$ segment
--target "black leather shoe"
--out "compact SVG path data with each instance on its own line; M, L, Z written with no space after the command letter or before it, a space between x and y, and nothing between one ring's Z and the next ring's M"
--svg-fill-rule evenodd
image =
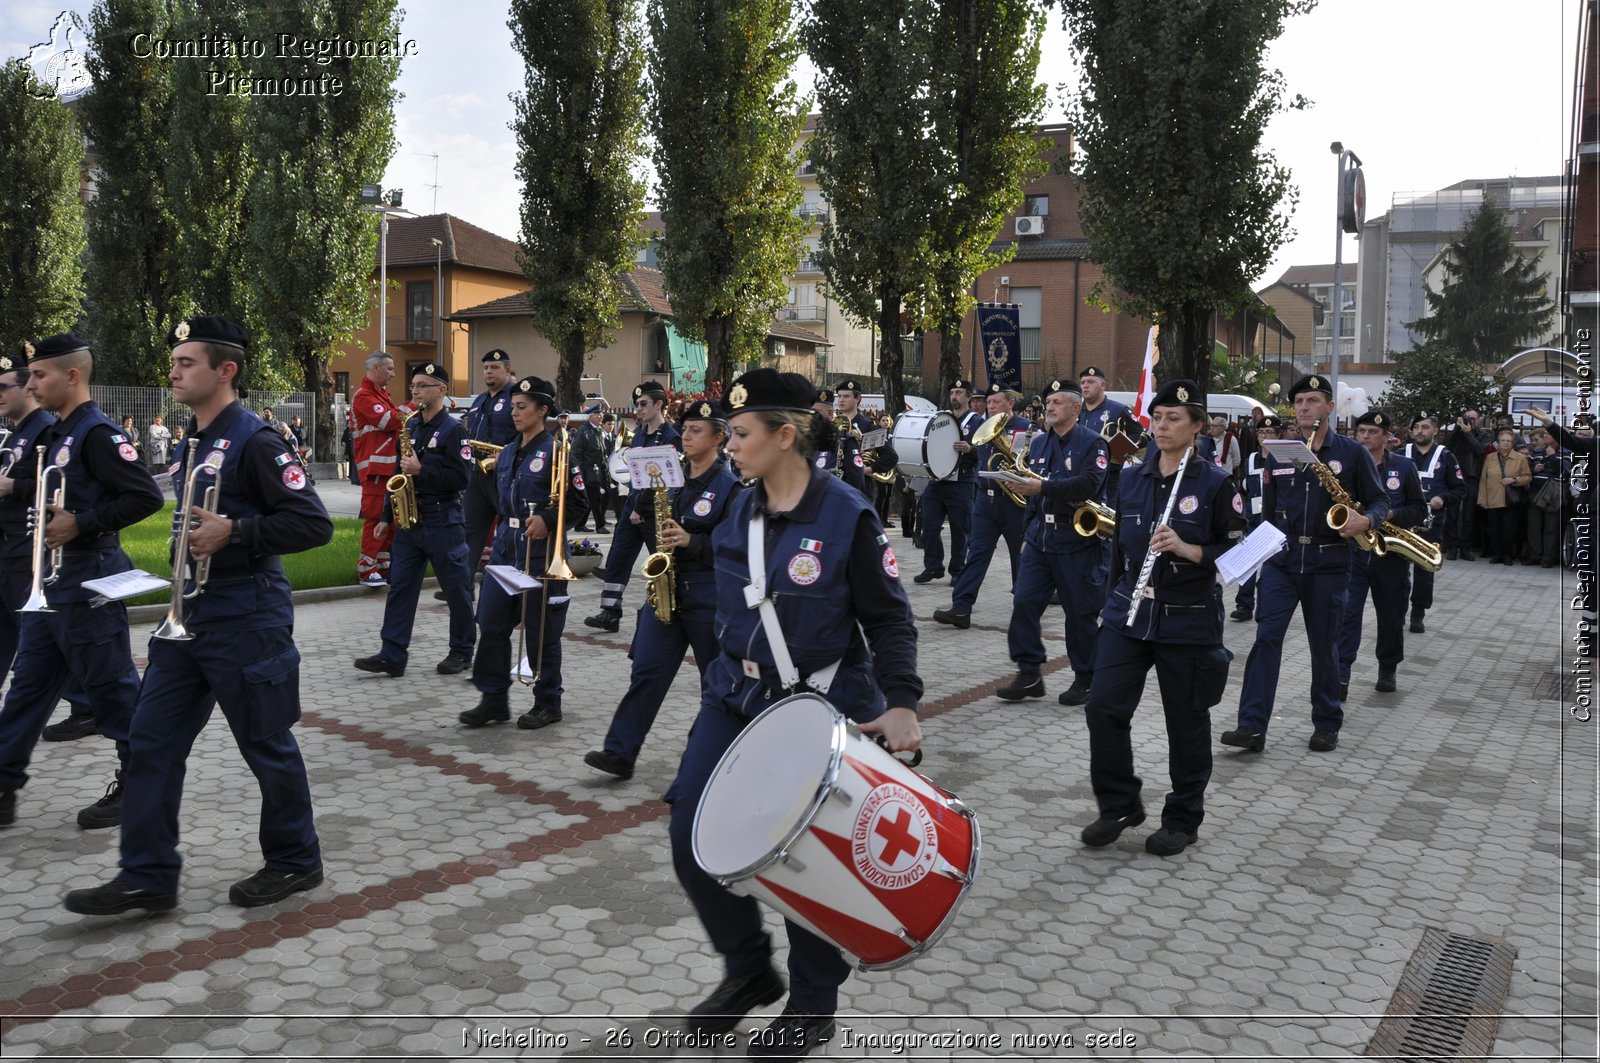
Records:
M770 1004L781 998L785 991L785 984L777 972L769 966L755 975L725 978L705 1000L691 1009L687 1017L687 1027L692 1033L718 1034L733 1030L750 1010Z
M1074 680L1070 687L1058 696L1058 703L1064 706L1073 706L1085 704L1088 698L1090 689L1090 681L1080 676L1075 676Z
M1380 667L1378 679L1375 683L1374 689L1379 692L1389 693L1397 691L1396 675L1397 669L1393 667Z
M837 1029L833 1015L816 1015L799 1013L790 1004L769 1026L753 1035L749 1047L749 1058L754 1059L767 1059L783 1061L796 1061L808 1055L832 1039Z
M939 623L949 625L961 629L969 629L971 621L970 613L958 612L952 609L936 609L933 614L934 620Z
M500 723L509 722L510 716L508 701L505 695L485 695L474 708L462 712L457 716L460 723L471 728L481 727L491 723Z
M1167 857L1181 853L1187 846L1196 842L1198 836L1196 832L1185 832L1166 827L1163 827L1146 838L1145 845L1146 851L1157 856Z
M406 668L377 654L369 657L356 659L354 665L358 670L386 675L396 678L403 677Z
M597 750L585 753L584 762L589 766L623 780L631 779L634 773L633 765L619 755L608 750Z
M1445 554L1445 560L1450 561L1458 560L1460 555L1458 550L1454 549L1448 549Z
M43 740L49 742L71 741L97 734L98 730L93 716L72 714L60 722L47 726L42 733Z
M122 774L119 770L108 787L105 794L93 804L79 811L77 821L80 828L85 830L109 828L120 825L122 801Z
M917 584L925 584L944 577L946 572L942 571L925 570L915 576L913 582Z
M434 592L433 596L434 600L442 602L448 601L448 598L445 592L441 589Z
M253 875L235 884L229 889L229 899L235 905L247 908L263 906L283 899L294 893L312 889L323 882L323 871L319 868L308 871L281 871L264 868Z
M997 696L1003 701L1016 702L1031 698L1042 698L1046 692L1042 678L1038 672L1019 672L1010 684L1002 687L997 691Z
M614 633L619 630L620 614L613 614L602 609L602 611L584 620L585 626Z
M1420 612L1412 612L1409 624L1409 631L1413 633L1425 633L1424 614Z
M1229 746L1243 748L1253 752L1264 751L1265 741L1264 733L1247 731L1241 728L1237 728L1223 733L1220 737L1221 744Z
M1142 810L1122 816L1102 816L1081 831L1080 838L1084 845L1097 848L1109 845L1115 841L1125 829L1137 826L1146 820L1146 813Z
M1231 619L1235 621L1250 621L1253 617L1253 607L1238 606L1230 614Z
M132 889L113 881L97 887L73 890L64 895L63 906L70 912L86 915L113 915L140 908L152 911L166 911L177 907L177 893L158 893L146 890Z
M560 706L546 706L542 707L536 706L518 718L517 723L518 728L528 730L535 730L561 721L563 717Z
M1308 743L1308 749L1312 751L1321 752L1333 751L1338 745L1338 732L1315 730Z
M0 791L0 827L13 825L15 821L16 791L12 790Z
M461 673L471 666L472 658L468 655L464 655L453 652L436 665L436 673L443 675L453 675Z

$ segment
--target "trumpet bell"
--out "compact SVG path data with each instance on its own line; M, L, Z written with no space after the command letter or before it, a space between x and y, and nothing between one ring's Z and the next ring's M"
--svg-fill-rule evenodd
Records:
M37 590L32 593L24 604L19 608L19 612L40 613L52 613L56 611L48 605L42 590Z
M152 637L168 641L188 641L193 639L194 635L180 621L169 615L152 633Z

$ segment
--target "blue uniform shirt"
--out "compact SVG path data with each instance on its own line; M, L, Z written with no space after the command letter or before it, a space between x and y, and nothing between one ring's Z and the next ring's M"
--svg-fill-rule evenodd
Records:
M961 441L971 444L974 433L987 419L981 414L969 411L964 414L951 412L959 427ZM979 464L975 450L958 456L957 468L955 482L966 483L976 483Z
M0 557L10 562L27 561L31 547L31 537L28 531L28 513L35 500L38 457L35 450L48 430L56 423L56 417L42 409L36 409L16 425L7 442L7 450L0 453L11 455L12 463L7 474L14 482L12 493L0 500Z
M1100 500L1104 489L1109 463L1106 445L1100 437L1078 422L1065 436L1051 429L1034 438L1029 450L1028 463L1030 469L1045 478L1043 491L1029 500L1024 542L1049 554L1101 548L1099 537L1082 537L1074 531L1072 519L1076 507L1085 501Z
M1425 501L1439 496L1447 505L1464 496L1466 491L1466 483L1457 459L1448 449L1436 442L1425 455L1415 444L1407 444L1403 449L1403 453L1416 467Z
M1263 483L1263 514L1287 536L1286 548L1269 562L1296 572L1348 568L1350 543L1327 525L1326 516L1333 503L1315 472L1309 467L1298 469L1291 463L1268 458ZM1329 430L1315 455L1334 472L1342 487L1375 523L1387 519L1389 500L1370 454L1355 440Z
M699 477L687 478L684 486L671 492L671 518L689 534L690 542L675 551L674 565L681 583L696 582L711 582L715 576L711 540L712 532L725 518L732 502L741 485L725 459L717 458ZM690 471L685 464L685 476Z
M1399 528L1413 528L1421 525L1426 518L1427 508L1416 466L1408 457L1397 453L1385 453L1383 462L1378 465L1378 471L1388 497L1389 515L1384 519Z
M1100 405L1092 411L1085 404L1080 414L1079 423L1097 435L1103 434L1105 426L1108 422L1114 422L1125 417L1131 417L1131 412L1127 406L1115 400L1105 397Z
M414 478L420 524L463 524L462 493L468 485L475 466L471 449L467 444L464 427L442 408L431 420L424 421L421 414L414 415L405 426L422 469ZM391 501L386 499L384 521L392 520Z
M510 389L503 386L497 395L486 390L476 397L465 418L466 438L502 446L518 438L518 434L512 422Z
M541 518L551 534L556 529L559 500L553 492L554 453L557 440L554 432L545 428L525 444L520 436L505 448L495 466L498 522L490 563L513 565L522 570L526 555L526 528L530 517ZM530 574L540 576L544 571L548 540L534 540ZM571 467L567 506L569 522L574 502L583 492L582 472ZM554 583L551 588L552 597L564 593L565 583Z
M1263 483L1265 472L1265 455L1260 452L1246 455L1240 479L1247 523L1252 530L1260 524L1263 514Z

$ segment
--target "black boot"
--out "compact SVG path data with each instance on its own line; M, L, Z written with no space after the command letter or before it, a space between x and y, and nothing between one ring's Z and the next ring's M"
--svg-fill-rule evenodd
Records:
M478 705L471 709L462 712L457 716L460 723L471 728L477 728L492 723L501 723L510 721L508 698L505 693L483 695Z
M785 991L784 981L773 968L769 966L755 975L725 978L708 997L689 1012L687 1023L689 1030L696 1033L717 1034L733 1030L750 1010L773 1003L782 997Z
M1000 688L996 695L1003 701L1016 702L1031 698L1042 698L1046 691L1040 672L1019 672L1012 682Z
M122 799L123 773L118 771L104 796L78 813L77 822L81 829L101 829L120 825Z

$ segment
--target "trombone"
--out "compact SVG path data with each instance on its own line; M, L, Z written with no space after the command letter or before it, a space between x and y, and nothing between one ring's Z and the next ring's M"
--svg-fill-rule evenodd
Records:
M37 470L34 505L29 514L33 537L32 552L32 565L33 577L28 600L19 608L21 612L54 612L46 600L44 587L54 584L59 578L64 555L62 546L48 551L49 575L45 575L46 553L46 530L49 506L64 506L65 475L64 468L46 463L47 446L36 446ZM51 489L51 473L55 474L55 488Z
M567 429L561 428L556 431L552 465L552 497L556 510L556 525L547 536L546 558L541 583L541 621L538 652L533 677L525 679L520 666L517 670L518 682L528 686L537 686L542 674L551 580L572 580L578 578L571 568L566 555L566 507L569 479L570 435ZM521 624L518 660L525 659L527 591L522 596ZM533 540L528 534L524 517L525 558L523 572L531 576ZM532 516L534 506L529 502L528 517Z
M171 641L189 641L195 636L184 624L184 602L198 597L204 590L209 577L211 557L193 563L189 553L189 537L193 522L191 511L195 503L198 474L207 471L213 472L213 479L206 489L200 508L214 513L221 483L220 461L214 464L208 460L194 465L186 478L176 517L178 522L173 560L172 594L167 615L152 633L153 637ZM190 573L191 565L194 589L185 591L185 582Z
M990 456L986 467L991 470L1008 472L1031 479L1040 480L1045 479L1028 467L1025 459L1012 449L1003 431L1013 414L1003 411L984 421L973 434L972 441L973 446L993 445L994 451ZM996 482L1006 496L1019 507L1027 506L1027 498L1015 492L1014 486L1001 480Z

